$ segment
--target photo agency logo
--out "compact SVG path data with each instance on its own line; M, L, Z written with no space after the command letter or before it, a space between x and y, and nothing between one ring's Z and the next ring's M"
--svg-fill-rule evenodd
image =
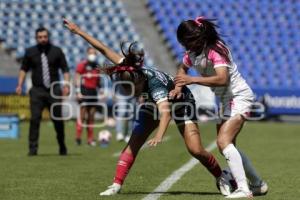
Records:
M139 118L143 112L152 115L154 120L160 120L160 112L169 112L174 120L180 120L193 119L196 117L198 120L205 115L207 120L210 121L226 120L233 114L237 113L242 114L247 120L254 121L262 120L265 116L265 106L259 102L252 102L251 100L243 99L236 102L229 97L227 101L215 103L211 109L197 107L194 102L190 101L194 99L194 95L182 93L181 95L181 100L172 100L169 96L168 98L171 103L170 108L159 111L158 110L157 104L150 99L148 93L142 93L139 97L135 97L135 87L133 83L128 81L117 81L111 82L108 76L100 74L98 76L102 86L98 88L97 101L93 102L85 101L79 105L75 102L74 87L69 83L62 81L52 83L50 92L53 98L58 101L51 106L50 113L53 120L64 120L77 119L83 127L93 126L94 127L104 127L107 119L111 117L117 120L139 120ZM81 121L80 114L80 108L84 106L92 106L97 108L97 110L101 110L101 115L103 120L91 125ZM70 94L67 96L62 96L61 92L59 93L57 88L61 88L63 84L70 86ZM82 95L83 100L95 99L95 96ZM55 109L61 109L63 112L54 112Z

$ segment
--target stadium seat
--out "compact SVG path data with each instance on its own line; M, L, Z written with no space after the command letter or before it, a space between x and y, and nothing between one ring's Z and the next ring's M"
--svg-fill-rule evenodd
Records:
M88 45L85 41L73 35L63 27L62 18L65 17L74 21L86 31L104 41L110 47L116 51L120 52L120 47L119 45L122 40L127 41L141 41L131 22L122 2L117 0L101 0L97 1L89 0L60 0L28 1L16 0L12 1L8 0L1 0L0 5L1 9L0 16L0 39L4 40L3 46L10 49L12 48L16 49L16 54L20 59L24 54L25 48L35 44L34 30L42 25L51 30L51 39L53 43L61 46L66 54L70 66L74 67L78 61L85 56L85 50ZM145 59L146 65L154 64L149 57ZM99 60L104 62L104 58L100 57Z
M176 36L176 31L177 27L182 20L193 19L199 15L214 19L215 17L226 42L231 48L235 60L246 79L253 88L275 88L282 89L293 86L299 88L299 77L300 59L300 36L299 32L300 22L300 1L284 1L280 0L268 1L255 0L250 2L240 0L236 1L230 1L216 0L212 2L208 0L187 0L180 1L174 0L147 0L147 6L164 37L168 46L178 62L181 62L184 50L177 41ZM280 72L276 75L272 72L280 70Z

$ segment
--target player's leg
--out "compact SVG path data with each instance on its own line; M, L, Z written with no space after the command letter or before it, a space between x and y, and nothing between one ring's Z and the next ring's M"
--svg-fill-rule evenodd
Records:
M85 122L85 118L87 110L86 106L81 105L80 107L79 116L77 117L76 124L76 143L79 145L81 145L81 137L83 129L83 125Z
M192 123L184 123L178 124L178 128L185 142L185 144L190 154L201 162L203 166L205 166L210 173L216 178L220 177L222 172L222 171L217 161L214 156L210 153L206 151L202 144L199 129L196 123L190 122Z
M222 171L218 163L212 154L206 151L202 144L200 133L197 123L197 111L194 101L189 103L179 104L173 104L173 108L175 111L172 116L175 121L178 128L185 142L187 148L190 154L201 162L215 178L220 178Z
M246 155L246 154L239 149L237 148L241 156L246 176L248 178L249 182L250 189L252 192L254 196L258 196L267 194L268 190L268 186L266 182L262 180L262 179L258 174L251 162L249 158ZM239 131L239 132L242 130L243 126L244 125L242 125ZM236 143L236 137L234 140L234 146Z
M224 177L221 169L217 161L214 156L210 153L206 151L202 144L201 139L200 132L197 123L196 111L197 112L195 104L191 103L180 107L180 103L178 109L176 109L174 119L181 134L184 139L187 148L191 155L200 161L207 169L216 179L218 188L224 196L230 194L230 183Z
M185 124L183 123L178 125L178 128L181 134L184 139L186 146L190 154L195 158L200 161L203 166L207 168L207 169L216 179L216 183L218 188L223 195L229 195L231 191L231 186L229 181L224 178L222 171L219 164L213 155L205 150L203 146L201 141L200 132L196 123L189 123Z
M96 107L94 106L88 106L87 111L87 125L88 123L87 130L88 144L91 145L95 145L94 138L93 127L94 129L94 118L96 110Z
M245 172L247 177L249 181L249 186L254 196L257 196L266 195L268 191L268 186L266 182L262 180L262 179L258 174L251 162L249 158L239 149L238 150L241 156Z
M233 193L227 196L227 198L232 198L249 197L253 196L249 189L243 165L241 156L235 146L234 141L238 134L245 120L243 116L239 114L237 114L220 124L218 128L217 144L219 148L220 152L222 152L226 159L228 165L237 183L237 190Z
M121 187L129 171L132 166L139 151L149 136L152 132L158 125L159 121L158 120L154 120L153 115L146 112L140 112L138 118L135 122L131 137L128 143L123 150L119 158L116 169L114 178L113 185L109 186L108 189L99 194L102 196L116 195L121 189Z
M115 101L117 101L115 105L117 106L116 119L116 139L117 141L121 141L124 140L124 134L126 126L127 119L125 119L126 117L126 111L128 103L129 103L128 100L120 98L116 98L117 100Z

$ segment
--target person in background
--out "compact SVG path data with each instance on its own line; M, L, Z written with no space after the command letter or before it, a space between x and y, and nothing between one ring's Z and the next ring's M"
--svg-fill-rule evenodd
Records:
M130 106L137 104L134 98L128 98L126 95L122 94L122 91L119 91L117 95L115 95L115 101L114 108L116 116L115 115L116 121L116 140L119 141L125 141L126 143L129 141L131 134L132 129L133 121L128 115L128 109L130 109Z
M84 124L86 124L87 130L87 144L93 146L97 145L94 140L93 128L94 126L94 118L96 110L96 104L98 100L97 97L98 93L97 90L99 86L99 71L97 68L97 53L95 49L91 47L88 47L86 53L87 51L87 57L78 64L76 68L75 78L76 96L77 100L80 105L80 113L77 119L76 126L76 143L80 146L82 142L81 137L83 129Z
M49 36L49 32L45 27L41 27L36 30L36 37L37 45L31 47L26 49L18 78L18 84L15 92L19 95L22 93L22 86L26 77L26 73L30 70L32 71L32 82L33 86L30 90L30 106L31 116L29 130L29 156L35 156L38 152L38 144L40 124L43 110L46 106L49 109L56 133L57 133L57 139L59 146L59 155L67 155L67 149L64 141L65 137L64 128L64 123L61 119L62 115L61 99L60 96L63 95L65 96L69 94L69 86L68 84L70 79L69 70L63 51L58 47L50 43ZM63 91L59 84L54 84L54 82L59 81L59 70L61 70L63 74L64 80Z

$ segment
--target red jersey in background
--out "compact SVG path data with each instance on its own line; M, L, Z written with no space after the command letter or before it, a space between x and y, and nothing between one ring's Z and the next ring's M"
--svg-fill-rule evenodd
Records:
M81 75L81 85L89 89L96 89L99 85L99 71L96 67L91 64L86 60L83 60L78 64L75 71Z

